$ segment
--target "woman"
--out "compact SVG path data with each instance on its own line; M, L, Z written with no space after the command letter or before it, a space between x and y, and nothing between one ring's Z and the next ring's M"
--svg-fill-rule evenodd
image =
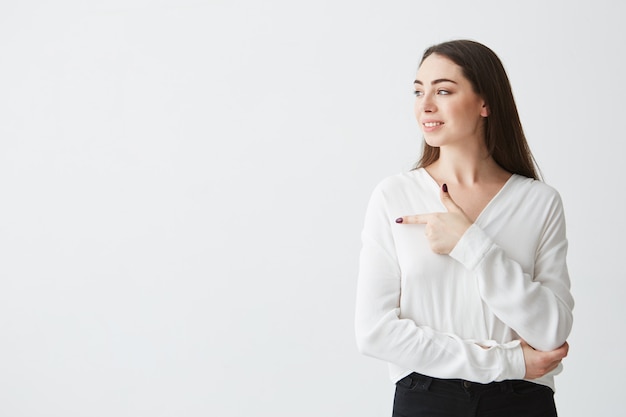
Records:
M422 157L414 170L385 179L374 190L366 214L362 239L356 315L357 344L361 352L388 362L391 379L396 383L393 416L555 416L554 379L568 350L566 340L571 330L573 305L566 263L567 244L563 208L557 191L540 181L523 132L507 75L498 57L487 47L474 41L458 40L433 46L424 51L415 82L415 115L425 139Z

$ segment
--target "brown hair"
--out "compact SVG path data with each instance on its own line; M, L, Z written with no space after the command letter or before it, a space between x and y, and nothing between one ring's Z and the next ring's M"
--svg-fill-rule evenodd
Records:
M420 62L420 66L429 55L436 54L446 57L461 67L464 75L470 82L475 92L485 100L489 110L489 116L485 118L485 142L489 153L502 168L509 172L525 176L530 178L539 179L537 164L531 152L525 137L508 77L502 63L496 54L489 48L477 42L469 40L455 40L434 45L425 50ZM422 155L414 169L428 166L439 158L439 148L430 146L425 141Z

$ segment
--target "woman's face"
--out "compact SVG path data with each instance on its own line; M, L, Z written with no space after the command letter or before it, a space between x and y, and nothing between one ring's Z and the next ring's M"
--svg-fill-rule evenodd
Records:
M483 120L488 114L488 110L483 99L475 93L470 82L465 77L462 72L462 68L444 56L433 54L425 59L419 68L414 86L416 95L415 106L415 116L423 132L425 140L430 146L437 147L452 145L466 146L470 144L484 146Z

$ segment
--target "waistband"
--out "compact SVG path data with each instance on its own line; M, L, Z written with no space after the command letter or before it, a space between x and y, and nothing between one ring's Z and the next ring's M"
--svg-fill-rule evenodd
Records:
M484 384L460 379L441 379L414 372L397 381L396 385L412 390L415 389L423 391L431 390L451 390L456 391L460 390L470 393L478 393L496 390L503 392L515 392L526 391L545 388L552 389L548 386L524 380L506 380Z

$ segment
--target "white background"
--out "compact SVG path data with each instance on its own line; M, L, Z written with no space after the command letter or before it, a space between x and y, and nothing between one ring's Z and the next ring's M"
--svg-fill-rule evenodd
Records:
M421 137L413 119L411 85L422 50L433 43L458 38L478 39L496 51L507 67L528 139L548 183L560 190L566 207L570 245L569 263L576 305L570 354L557 381L557 402L562 416L615 415L623 406L621 378L625 371L623 238L626 233L623 210L624 178L624 7L617 1L568 2L564 1L314 1L140 0L0 2L0 417L70 416L390 416L393 388L382 362L359 355L354 342L353 317L360 228L371 189L384 177L410 169L419 156Z

